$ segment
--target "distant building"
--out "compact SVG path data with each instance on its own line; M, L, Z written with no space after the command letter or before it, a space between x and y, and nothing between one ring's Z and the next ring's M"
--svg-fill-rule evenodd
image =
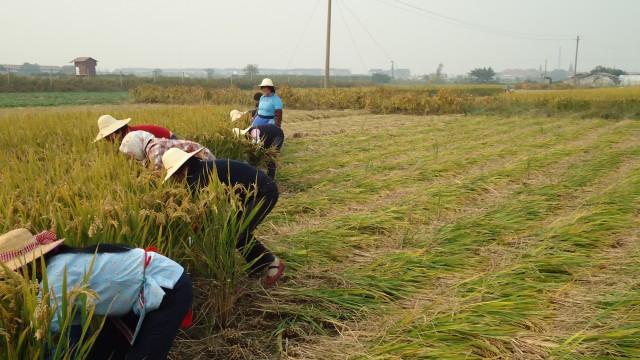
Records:
M96 72L97 60L90 57L78 57L70 62L74 64L76 71L76 76L96 76Z
M62 70L63 69L59 66L50 66L40 65L40 71L45 73L56 74L60 73Z
M525 81L527 80L532 81L536 81L540 80L541 76L541 71L537 69L506 69L501 72L496 73L496 77L504 81L510 82Z
M397 69L392 70L394 71L389 70L377 69L371 69L369 70L369 74L370 76L374 74L384 74L395 79L400 79L405 80L410 78L411 77L411 73L410 69L403 69L399 68Z
M34 72L30 72L31 75L39 73L56 74L61 72L62 68L58 66L52 66L33 64L27 64L38 70ZM22 73L25 67L25 64L21 65L7 64L2 65L6 71L19 74Z
M7 71L12 72L16 72L20 70L22 66L23 65L6 64L2 64L2 65L6 70Z
M620 78L620 85L623 86L640 86L640 75L636 74L636 75L629 74L631 75L620 75L619 80Z
M575 80L576 86L583 86L598 87L613 86L618 85L620 81L617 76L606 73L597 73L593 74L589 73L584 73L582 74L577 74L576 79L572 77L565 80L565 83L573 84Z

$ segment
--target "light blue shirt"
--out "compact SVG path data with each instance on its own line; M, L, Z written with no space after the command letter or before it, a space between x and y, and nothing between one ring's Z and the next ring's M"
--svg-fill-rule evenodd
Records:
M145 314L158 308L165 294L161 287L172 289L184 271L183 267L172 260L154 252L146 252L146 256L151 259L146 269L144 268L145 256L145 249L133 249L129 251L118 253L102 253L94 254L72 253L60 254L52 257L47 264L46 271L50 291L53 292L51 298L51 305L60 307L62 303L62 285L65 268L67 273L67 288L71 289L75 285L81 286L86 273L88 276L88 288L96 292L99 298L94 300L96 315L122 316L133 310L140 318L133 339L135 339ZM58 309L52 319L51 328L53 332L59 331L59 314L62 309ZM138 300L144 285L144 303ZM74 319L74 324L78 324L80 319ZM76 299L78 307L80 299Z
M283 110L283 103L281 99L274 93L273 93L269 95L263 95L260 99L258 109L258 116L268 116L270 117L275 115L276 110Z

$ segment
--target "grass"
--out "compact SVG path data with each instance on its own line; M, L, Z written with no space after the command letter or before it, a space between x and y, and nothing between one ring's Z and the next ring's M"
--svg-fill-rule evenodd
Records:
M518 358L639 356L629 345L638 332L633 320L640 315L633 308L637 270L615 274L620 259L612 261L612 250L632 263L638 255L636 241L638 176L637 121L580 120L561 118L429 117L355 115L351 117L291 124L291 131L308 135L286 146L282 185L305 183L305 189L285 194L279 212L283 223L274 223L274 236L283 251L310 253L293 281L297 286L325 273L341 278L345 289L353 288L352 282L365 280L359 303L365 311L355 317L323 319L319 315L314 321L340 321L334 333L291 342L281 353L286 357L339 358L343 355L379 358ZM617 279L595 286L591 277L604 271ZM287 303L300 296L293 285L288 301L278 300L287 313L296 313ZM368 218L375 226L356 227L359 218ZM393 272L390 264L395 264L406 271ZM382 288L384 296L369 293ZM405 265L414 260L420 267ZM436 142L438 157L433 156Z
M0 93L0 108L27 107L41 106L43 107L77 105L114 104L125 104L132 100L128 92L28 92L26 93Z
M618 120L556 116L433 116L373 115L360 111L286 111L283 129L287 135L277 176L281 195L277 206L257 232L262 242L287 262L286 278L276 288L264 288L254 279L241 279L235 305L223 327L211 327L206 278L197 278L196 326L181 334L172 354L173 358L297 359L502 358L531 359L640 358L637 340L640 333L638 217L640 202L639 122L633 118ZM4 230L24 223L34 227L52 226L65 230L73 241L94 241L86 236L94 224L96 237L130 233L123 240L144 241L143 230L153 239L161 239L153 226L160 210L155 203L183 196L173 188L156 188L151 176L140 172L105 144L91 144L96 120L101 113L134 117L136 123L152 122L167 126L179 134L210 142L210 146L226 156L239 156L238 149L226 142L228 109L210 106L140 106L54 109L42 113L25 109L0 112L0 122L22 124L0 139L6 165L0 184L3 203L13 205L0 211L0 225ZM182 209L176 204L162 228L170 229ZM84 163L72 166L57 149ZM53 131L50 146L36 134ZM49 152L32 151L34 143L45 147ZM62 125L54 131L45 118ZM122 225L104 225L111 218ZM142 208L154 211L141 217ZM77 188L75 181L91 185Z

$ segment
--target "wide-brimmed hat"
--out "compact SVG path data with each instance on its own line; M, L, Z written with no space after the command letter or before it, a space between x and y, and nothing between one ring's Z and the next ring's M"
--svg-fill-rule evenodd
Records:
M242 130L238 128L233 128L232 131L236 136L243 135L247 133L252 128L251 126L247 128L243 130Z
M131 119L131 118L124 119L120 120L116 119L110 115L102 115L97 121L99 129L99 132L94 141L95 142L111 134L126 125Z
M13 271L33 261L54 249L62 243L65 239L57 240L55 234L47 231L34 236L26 229L20 228L8 232L0 236L0 261Z
M195 151L188 153L182 150L177 148L173 148L169 149L162 155L162 159L163 165L167 172L167 174L164 179L163 182L167 181L186 161L206 148L203 147Z
M269 78L264 78L259 86L260 87L274 87L272 80Z
M235 109L231 111L230 114L231 121L235 122L236 121L241 118L244 114L244 113L238 110Z

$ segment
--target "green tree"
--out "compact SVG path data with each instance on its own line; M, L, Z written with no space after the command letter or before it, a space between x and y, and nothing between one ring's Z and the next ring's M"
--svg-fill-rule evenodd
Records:
M371 81L374 83L380 83L378 84L388 83L391 81L391 77L389 75L382 73L373 73L371 77Z
M572 73L570 73L566 70L562 69L554 69L547 74L551 78L553 82L563 81L572 76Z
M253 80L253 76L257 76L259 73L259 69L257 64L249 64L245 66L243 70L246 77L249 77L251 81Z
M162 69L157 68L152 71L153 81L155 84L157 80L157 78L162 77Z
M21 66L19 71L23 74L28 75L32 75L37 74L41 72L40 66L37 64L31 64L26 62Z
M494 82L495 72L491 67L487 68L478 68L474 69L467 74L471 82L477 83L481 83L485 84Z
M203 70L207 73L207 78L213 78L214 74L215 74L215 70L211 68L207 68Z
M599 65L600 66L596 66L592 71L591 69L591 74L602 73L607 73L615 76L626 75L628 74L625 71L618 69L601 66Z
M5 72L6 70L6 68L2 65L0 65L0 70L1 72Z
M61 67L60 73L66 75L75 75L75 66L71 65L66 65Z

